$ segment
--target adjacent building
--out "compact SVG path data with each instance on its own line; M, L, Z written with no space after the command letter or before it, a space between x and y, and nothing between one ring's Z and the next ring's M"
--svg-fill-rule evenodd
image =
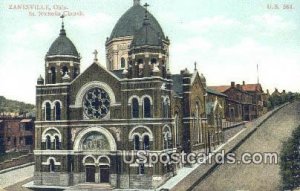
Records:
M24 150L28 151L32 151L34 147L34 119L30 118L26 118L10 117L4 117L0 118L0 150L2 153L7 152L24 151Z
M244 80L243 82L242 86L242 90L246 92L251 95L253 100L253 104L255 105L256 113L257 114L252 117L256 118L264 114L265 110L264 101L263 96L264 92L262 88L261 84L257 83L258 84L246 84Z
M226 120L231 122L250 121L257 117L257 105L255 104L253 96L249 93L243 90L243 86L239 84L235 84L235 82L231 82L231 86L210 86L209 88L227 95L226 102L226 107L225 116Z

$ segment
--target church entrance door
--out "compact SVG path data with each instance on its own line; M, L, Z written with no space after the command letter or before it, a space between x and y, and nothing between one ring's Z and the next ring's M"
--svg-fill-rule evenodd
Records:
M100 168L100 183L109 183L109 166L107 165L101 165Z
M86 182L95 182L95 166L86 166Z

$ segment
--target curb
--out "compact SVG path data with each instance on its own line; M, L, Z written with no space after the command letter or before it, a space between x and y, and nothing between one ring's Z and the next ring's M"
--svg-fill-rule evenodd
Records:
M31 162L29 163L28 163L21 165L9 168L5 169L0 171L0 175L1 174L14 170L26 167L33 165L34 165L35 162Z

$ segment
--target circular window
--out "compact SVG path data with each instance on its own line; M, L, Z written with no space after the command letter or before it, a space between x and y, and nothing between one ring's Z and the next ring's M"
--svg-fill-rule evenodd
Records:
M96 119L100 119L107 115L109 111L110 103L110 98L106 91L100 88L92 88L94 89L90 89L85 95L83 101L83 108L85 115L89 118Z

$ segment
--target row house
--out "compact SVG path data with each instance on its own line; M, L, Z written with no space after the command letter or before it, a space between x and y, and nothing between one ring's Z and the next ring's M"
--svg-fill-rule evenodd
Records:
M256 106L256 116L253 116L256 118L262 115L263 115L266 110L264 108L267 106L264 106L264 96L263 98L264 92L262 88L261 84L258 83L254 84L246 84L245 81L243 81L242 90L246 92L252 96L253 100L253 102Z
M236 83L232 81L230 86L213 86L209 87L209 88L227 95L225 111L225 117L226 121L236 122L243 121L250 121L255 118L257 117L257 112L256 105L253 99L253 96L247 92L243 90L243 86L239 84L234 84Z
M0 120L0 153L10 152L17 151L21 151L25 150L32 151L34 147L34 120L30 118L26 118L10 117L2 117Z

